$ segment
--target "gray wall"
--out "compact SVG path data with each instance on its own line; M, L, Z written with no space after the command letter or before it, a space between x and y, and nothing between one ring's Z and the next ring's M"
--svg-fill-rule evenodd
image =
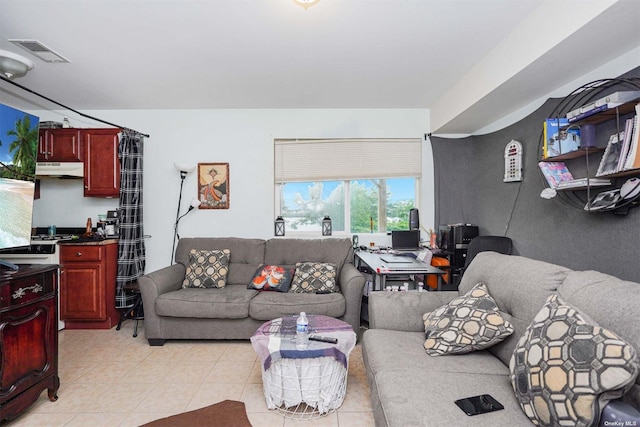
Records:
M568 204L559 197L550 200L542 199L539 194L547 185L538 168L543 121L554 111L560 100L551 98L544 105L520 122L494 133L460 139L431 137L435 168L436 207L435 214L437 224L468 223L478 225L480 234L507 236L513 239L515 253L521 255L565 266L577 270L596 270L628 280L640 282L640 208L631 209L627 216L617 216L609 212L589 213ZM503 183L504 148L513 138L523 144L523 182ZM569 168L580 178L585 158L566 161ZM597 134L598 146L607 146L609 130L599 128ZM640 69L636 69L626 76L640 76ZM597 168L597 158L592 158L592 168Z

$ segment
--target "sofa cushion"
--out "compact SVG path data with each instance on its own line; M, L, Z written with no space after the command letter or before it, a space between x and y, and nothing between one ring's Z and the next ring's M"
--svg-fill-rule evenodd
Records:
M423 317L427 339L424 343L424 347L429 355L435 356L447 354L461 354L490 347L513 333L514 329L501 315L495 302L489 294L485 283L479 283L463 296L457 298L430 313L426 313Z
M425 369L382 370L374 376L372 388L379 398L382 414L387 426L409 426L413 427L434 426L476 427L480 426L503 427L526 426L531 424L518 405L508 380L508 368L501 364L502 369L490 374L444 372ZM455 400L488 393L503 405L506 409L475 416L468 416L455 404ZM444 356L441 358L457 358L463 356Z
M305 261L326 262L335 264L338 272L339 273L345 263L353 263L353 253L352 242L350 238L335 238L312 239L303 239L277 238L269 239L266 243L266 247L264 263L289 266L294 267L297 262Z
M249 315L254 319L266 321L304 311L309 314L325 315L336 318L342 317L346 312L346 303L343 294L339 293L324 294L320 295L316 294L299 293L261 292L251 300L249 311Z
M295 274L291 285L290 292L297 293L314 293L318 292L325 293L337 292L339 290L336 284L337 272L337 266L332 263L308 262L298 262L296 265Z
M255 289L261 291L269 291L288 292L294 273L294 269L276 265L268 265L262 264L256 271L251 281L248 286L249 289Z
M266 242L262 239L256 239L229 237L197 237L195 238L181 238L176 249L176 262L180 263L187 266L189 262L189 252L191 249L210 250L219 249L229 249L231 253L229 267L229 272L227 279L227 284L243 284L245 287L250 281L259 265L265 262L265 248Z
M478 351L466 354L437 357L431 357L426 354L423 347L424 339L424 332L404 332L381 329L369 329L364 332L362 340L363 353L366 353L367 368L374 373L384 370L410 370L424 369L432 371L459 373L474 373L489 375L499 372L506 372L506 366L498 359L487 351Z
M163 316L190 318L236 319L249 317L249 305L251 300L258 292L254 290L249 290L243 285L229 285L220 289L185 288L159 295L155 304L155 310L158 315Z
M459 286L461 294L465 293L479 282L485 283L489 292L503 314L515 328L516 332L501 342L491 347L489 351L499 357L507 367L519 338L548 297L557 291L571 270L561 266L520 256L499 254L495 252L480 252L473 260L465 271Z
M229 271L229 264L230 252L228 249L218 250L203 250L191 249L189 252L189 263L186 268L185 274L185 278L182 285L183 288L223 288L226 284L226 278Z
M526 415L536 424L573 425L592 426L597 424L601 411L610 400L622 397L633 384L639 372L638 357L634 348L613 332L601 327L556 295L552 295L533 320L518 343L510 362L512 386Z

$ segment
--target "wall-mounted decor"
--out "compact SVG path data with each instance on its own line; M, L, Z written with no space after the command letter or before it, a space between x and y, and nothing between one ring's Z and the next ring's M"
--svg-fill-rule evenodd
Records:
M198 163L198 197L201 203L199 209L229 209L229 163Z

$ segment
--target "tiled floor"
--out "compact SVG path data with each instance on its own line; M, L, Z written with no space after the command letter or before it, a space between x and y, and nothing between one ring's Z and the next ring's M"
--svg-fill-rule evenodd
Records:
M121 330L62 330L59 335L59 372L61 383L57 402L49 402L46 390L29 410L5 426L66 426L70 427L137 426L156 419L206 406L227 399L244 401L251 424L255 427L268 426L302 426L309 427L330 426L353 427L374 425L367 381L359 344L350 355L346 398L338 411L316 420L292 420L267 409L263 395L260 364L249 341L168 341L163 347L150 347L145 339L141 324L138 338L132 338L133 321L126 321Z

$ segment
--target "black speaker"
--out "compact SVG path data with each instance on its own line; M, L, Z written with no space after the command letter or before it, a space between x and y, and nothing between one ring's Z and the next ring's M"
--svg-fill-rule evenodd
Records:
M409 229L412 230L419 230L420 225L419 224L419 212L417 208L412 208L409 212Z

